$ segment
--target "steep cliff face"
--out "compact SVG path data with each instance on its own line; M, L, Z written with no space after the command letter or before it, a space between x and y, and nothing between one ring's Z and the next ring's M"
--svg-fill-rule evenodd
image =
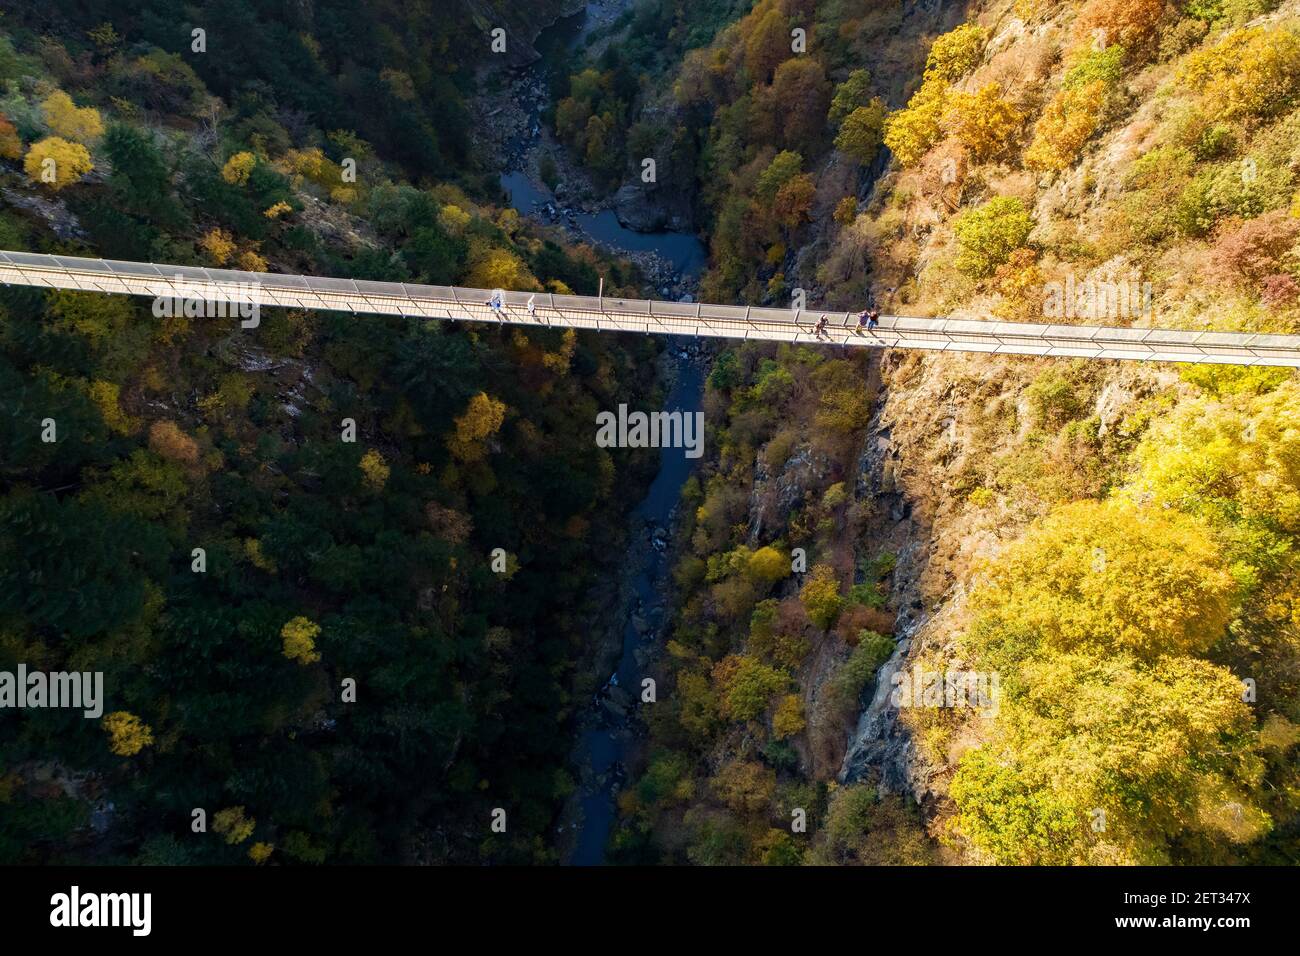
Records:
M509 0L461 0L474 24L486 33L498 28L505 30L506 46L504 54L512 67L524 66L537 60L540 55L533 45L540 33L559 19L576 14L586 6L585 0L530 0L526 3L516 3Z
M859 199L855 220L825 228L798 256L805 277L815 275L829 299L870 273L866 287L887 312L1159 327L1295 331L1296 297L1269 292L1294 281L1297 171L1295 87L1273 106L1243 120L1228 80L1207 95L1196 72L1238 43L1287 55L1300 5L1260 3L1236 22L1225 14L1197 21L1157 4L1144 34L1114 52L1089 24L1110 22L1104 4L974 3L967 15L985 37L978 60L950 87L949 104L994 87L1016 122L1001 150L964 137L952 106L919 156L891 166ZM882 789L909 794L967 858L986 858L955 829L950 784L966 753L999 736L995 719L972 710L936 717L895 705L893 678L916 666L963 669L962 640L976 616L971 594L1031 527L1069 502L1106 500L1133 487L1145 438L1190 407L1217 413L1288 382L1287 372L1250 379L1231 369L981 356L886 354L881 361L882 382L859 470L858 494L874 515L863 536L898 553L889 600L898 611L897 650L880 671L873 695L860 714L839 774L842 781L878 780ZM1024 210L1028 231L1016 240L1020 258L990 268L977 282L962 271L963 225L993 200ZM1085 82L1094 84L1093 134L1081 138L1076 154L1035 163L1053 144L1052 112ZM1243 240L1276 232L1277 243L1250 267L1237 257ZM1270 624L1236 625L1239 642L1267 644ZM831 194L846 187L833 155L818 186ZM1261 672L1284 665L1294 649L1245 665ZM1229 636L1210 657L1231 669L1237 659ZM1162 503L1163 510L1192 507L1185 498ZM1292 705L1280 694L1273 704L1283 712Z

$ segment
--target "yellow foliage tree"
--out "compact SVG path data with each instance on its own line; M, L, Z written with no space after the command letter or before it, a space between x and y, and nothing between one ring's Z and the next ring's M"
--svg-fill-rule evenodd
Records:
M165 459L186 464L193 464L198 461L199 451L197 443L182 431L175 422L164 420L153 422L149 431L149 448Z
M252 834L256 825L255 819L247 817L243 805L222 809L213 815L213 831L223 836L226 843L230 845L236 845L248 839Z
M255 864L261 864L266 862L271 856L274 850L274 845L263 842L257 842L250 847L248 855Z
M1024 119L1024 114L1010 102L1003 98L1000 84L994 82L985 85L974 94L954 92L949 97L945 124L976 161L984 161L993 158L1011 146Z
M830 565L818 564L812 570L800 591L799 597L810 619L818 627L824 630L832 626L844 606L844 600L840 595L840 587L838 575Z
M796 735L805 729L806 723L802 698L796 694L788 694L782 698L773 716L773 735L779 739L784 739Z
M154 741L152 729L138 717L126 711L118 711L106 715L101 722L109 737L110 752L120 756L132 756L140 752L144 747L152 745Z
M1245 844L1270 829L1270 821L1248 796L1258 783L1261 763L1252 751L1253 718L1241 697L1241 681L1226 669L1206 661L1174 656L1146 666L1123 654L1101 658L1077 653L1036 658L1023 668L1000 707L989 742L963 756L949 791L957 806L956 830L992 861L1009 864L1168 864L1170 845L1202 833Z
M1193 52L1184 62L1177 76L1192 89L1201 94L1208 110L1226 119L1274 116L1289 110L1300 93L1300 35L1286 28L1255 27L1233 31L1213 46Z
M1040 645L1055 652L1128 653L1140 659L1204 652L1224 636L1237 585L1218 546L1200 520L1177 512L1132 506L1119 498L1103 502L1083 501L1062 506L1030 528L1012 547L982 569L983 580L970 597L980 623L966 635L966 646L981 653L1013 657Z
M790 572L790 560L788 556L773 546L768 545L758 549L749 558L747 564L747 573L754 579L764 583L770 584L787 576Z
M321 628L309 619L302 616L296 616L287 622L282 628L283 653L285 657L305 665L320 661L320 655L315 648L315 638L319 635Z
M936 77L948 83L955 82L975 67L979 62L988 39L988 30L974 23L965 23L951 31L938 37L931 46L925 70L927 78Z
M925 80L920 88L909 100L907 107L892 114L885 120L883 141L903 166L912 166L918 163L925 154L939 139L942 133L942 120L945 111L949 86L940 79L931 76Z
M538 288L538 284L520 257L508 249L489 245L481 241L471 243L469 273L465 281L467 285L478 288L493 289L532 290Z
M237 261L239 269L249 272L266 272L268 269L268 263L266 259L253 249L246 249L239 254Z
M56 192L77 181L80 177L94 168L90 155L84 146L53 135L34 143L29 149L24 160L24 169L31 181L45 185Z
M1099 125L1106 96L1105 82L1098 80L1081 86L1059 90L1049 103L1036 125L1034 139L1025 154L1025 163L1033 168L1050 171L1059 171L1069 168L1076 160L1083 146L1093 134Z
M486 453L484 442L499 430L504 421L506 405L481 392L471 398L465 412L455 419L455 430L448 440L448 446L454 457L466 463L482 459Z
M201 237L198 244L209 256L216 266L223 266L236 251L237 246L229 232L221 228L213 228Z
M365 486L376 491L383 489L390 475L391 470L381 453L374 449L370 449L363 456L359 464L360 469L363 473Z
M123 412L120 405L120 386L115 383L102 380L94 380L89 386L88 395L98 408L106 424L117 434L128 434L134 431L139 423Z
M242 151L229 156L221 171L222 180L234 185L245 185L257 163L256 157L252 152Z
M45 99L41 105L47 123L55 134L61 137L83 143L90 144L102 137L104 130L103 122L98 111L91 107L78 108L67 94L60 90L56 90Z

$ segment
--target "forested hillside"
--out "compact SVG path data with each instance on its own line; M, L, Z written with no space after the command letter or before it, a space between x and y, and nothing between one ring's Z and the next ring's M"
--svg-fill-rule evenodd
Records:
M0 665L104 672L108 699L101 719L55 711L0 714L0 859L28 862L557 862L587 770L573 760L576 712L607 713L612 679L590 664L600 588L618 590L628 511L653 471L654 454L598 449L591 437L597 411L662 402L658 340L265 309L255 330L228 319L157 317L144 300L7 288L0 298ZM1286 370L749 344L719 345L705 387L706 456L684 489L675 525L648 543L672 561L669 610L630 657L657 682L655 700L618 688L633 765L605 773L619 809L606 860L633 864L1297 864L1300 848L1300 383ZM699 300L904 314L1202 330L1300 333L1300 0L643 0L585 37L540 119L621 216L695 224L710 248ZM168 2L13 2L0 17L0 248L528 290L646 294L634 268L499 204L498 174L476 134L475 85L529 59L536 31L578 4L376 3ZM952 674L995 689L993 700L953 697ZM499 21L512 52L490 60L486 32ZM206 809L210 832L192 833L193 809Z
M647 766L624 800L623 849L636 858L703 862L1296 862L1300 633L1296 507L1300 496L1300 393L1290 371L886 354L871 409L842 404L833 354L749 346L721 353L709 390L721 452L686 500L695 512L678 560L679 612L662 666L675 688L672 707L655 711ZM1294 3L1022 0L968 5L765 0L686 56L671 86L642 87L624 124L671 114L684 178L712 241L703 299L784 304L803 288L810 304L917 314L1247 331L1297 332L1300 218L1300 11ZM893 684L913 673L997 675L1001 694L996 708L896 703ZM807 574L789 575L791 548L808 549ZM790 833L793 809L807 810L809 836ZM829 451L832 419L845 428L842 450Z
M0 304L0 669L103 671L106 699L100 720L57 710L0 713L0 859L9 862L554 862L550 826L573 785L568 763L575 670L587 654L584 604L605 555L620 546L625 512L650 463L632 451L613 458L590 438L597 409L654 403L656 342L551 330L477 331L434 322L264 309L253 330L232 319L157 317L148 300L8 287ZM18 4L0 16L0 247L253 269L557 291L637 288L629 267L553 240L493 201L466 157L468 77L486 40L467 10L434 4L300 6L254 3ZM494 807L510 815L506 835L488 829ZM489 565L494 548L509 553L504 574ZM206 811L207 833L194 833L194 809Z

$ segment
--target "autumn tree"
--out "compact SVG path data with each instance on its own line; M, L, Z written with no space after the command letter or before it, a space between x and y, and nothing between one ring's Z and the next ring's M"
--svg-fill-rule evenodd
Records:
M965 23L935 39L929 52L925 69L927 78L934 77L946 83L956 82L979 63L989 36L987 29L974 23Z
M197 464L199 455L198 444L184 432L174 421L160 420L151 424L149 432L149 448L167 460L189 465Z
M228 158L221 171L221 176L224 181L233 185L243 186L247 184L251 174L258 162L253 152L243 151L233 154Z
M887 110L882 100L878 97L871 100L869 104L855 108L844 120L835 141L835 147L851 156L864 165L871 163L883 141L883 133Z
M303 616L296 616L285 623L280 632L283 644L283 656L304 665L318 662L322 656L316 651L315 640L321 630L320 626Z
M1221 666L1185 657L1166 657L1147 667L1124 653L1101 657L1069 653L1034 661L1020 671L1012 692L1002 700L993 739L962 757L949 792L958 809L956 829L982 853L996 862L1012 864L1168 864L1172 845L1201 834L1245 844L1269 829L1269 820L1248 796L1262 767L1252 753L1252 719L1237 678Z
M1022 112L1002 96L1001 85L992 81L973 94L953 91L948 98L945 124L958 141L968 150L973 160L980 162L993 158L1013 145L1024 117Z
M992 275L999 265L1007 261L1012 252L1025 245L1034 225L1032 217L1020 199L1015 197L995 197L976 209L968 209L954 220L954 231L960 250L956 262L958 270L974 278L985 278Z
M1178 78L1201 96L1208 108L1225 119L1277 116L1290 109L1300 92L1300 35L1289 29L1254 27L1231 32L1213 46L1197 50L1188 56L1179 69Z
M154 742L152 729L137 716L125 711L118 711L105 715L102 720L102 726L109 736L109 744L111 752L120 756L133 756Z
M822 136L831 95L831 87L821 63L809 57L797 57L783 62L776 70L771 86L761 99L773 118L779 118L777 140L790 148L804 148L808 143L817 141Z
M871 94L871 74L865 69L858 69L851 72L845 81L836 86L827 120L834 125L840 124L858 108L866 106L873 101Z
M29 149L24 160L24 169L31 181L45 185L54 191L58 191L79 180L82 175L91 171L94 167L87 149L81 145L53 135L34 143Z
M1099 125L1106 96L1106 85L1100 79L1083 85L1063 88L1056 93L1036 123L1033 140L1025 153L1025 163L1034 168L1051 171L1061 171L1073 165L1085 143L1090 139Z
M948 85L938 79L928 78L910 99L906 107L889 115L884 124L883 141L903 166L915 166L942 135L942 120L946 107L948 92Z
M481 460L486 454L485 442L499 430L504 421L506 407L503 403L481 392L472 397L464 413L455 419L455 430L448 440L448 446L453 456L462 461L469 462Z
M777 67L792 56L789 28L787 20L781 8L780 0L767 0L756 7L742 23L745 70L753 81L761 84L768 83Z
M257 822L246 815L245 806L236 806L219 810L214 814L212 823L213 831L222 836L227 844L236 845L245 841L253 834Z
M816 191L816 186L811 174L800 173L784 183L777 192L773 202L773 214L779 223L789 229L793 229L809 219Z
M23 146L21 138L12 122L4 115L0 113L0 158L13 160L21 157L23 153Z
M60 90L55 90L41 104L47 123L56 136L86 144L92 144L104 134L104 127L99 112L91 107L78 108L67 94Z
M789 682L788 675L752 657L732 654L722 659L712 668L711 679L722 715L731 720L742 721L755 719L764 712L773 696L785 688Z
M844 601L840 594L840 585L837 573L830 565L818 564L813 567L800 591L800 599L812 622L820 629L827 630L832 626L843 608Z

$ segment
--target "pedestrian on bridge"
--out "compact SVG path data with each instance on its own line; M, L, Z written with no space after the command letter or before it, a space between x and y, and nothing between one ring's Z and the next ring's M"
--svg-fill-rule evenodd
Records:
M536 319L535 295L531 295L527 302L527 311L530 318Z
M491 297L486 304L490 307L500 322L504 322L504 292L500 289L495 289L492 294Z

